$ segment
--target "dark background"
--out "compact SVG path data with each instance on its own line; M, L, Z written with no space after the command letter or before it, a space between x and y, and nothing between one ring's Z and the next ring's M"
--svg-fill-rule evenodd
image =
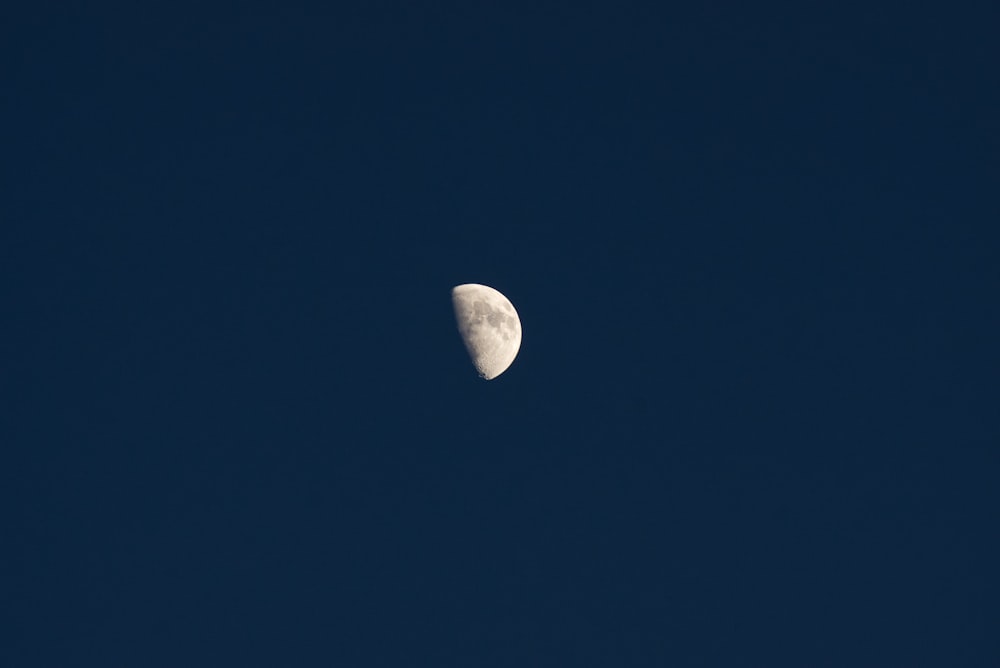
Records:
M644 3L327 3L310 6L145 3L28 5L3 21L2 412L3 489L10 518L3 529L0 664L13 666L1000 666L998 427L998 22L994 3L828 3L836 7ZM454 328L449 289L467 281L501 289L520 310L525 339L515 364L494 382L478 380Z

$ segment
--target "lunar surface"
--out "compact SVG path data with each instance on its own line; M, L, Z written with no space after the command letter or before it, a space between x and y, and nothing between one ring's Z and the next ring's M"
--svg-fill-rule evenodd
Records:
M521 324L517 313L510 301L498 291L488 286L470 283L454 287L452 291L452 301L459 331L473 364L481 377L490 380L502 374L511 364L517 355L521 341Z

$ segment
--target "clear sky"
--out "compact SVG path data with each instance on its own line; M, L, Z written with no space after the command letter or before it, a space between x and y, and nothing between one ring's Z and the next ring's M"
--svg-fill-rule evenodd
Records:
M1000 515L997 341L1000 337L998 12L994 3L830 3L826 9L744 3L383 3L212 3L27 4L0 24L4 52L0 208L1 476L9 517L3 527L0 662L3 666L478 666L1000 666L996 532ZM524 332L520 354L508 371L490 383L477 378L455 329L449 291L468 281L497 287L517 306Z

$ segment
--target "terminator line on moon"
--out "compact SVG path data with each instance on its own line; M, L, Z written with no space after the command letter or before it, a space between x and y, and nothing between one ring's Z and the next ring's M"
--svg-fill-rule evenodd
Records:
M517 313L510 301L499 291L484 285L470 283L456 286L452 290L452 301L459 331L472 362L481 377L490 380L502 374L511 364L517 355L521 341L521 324Z

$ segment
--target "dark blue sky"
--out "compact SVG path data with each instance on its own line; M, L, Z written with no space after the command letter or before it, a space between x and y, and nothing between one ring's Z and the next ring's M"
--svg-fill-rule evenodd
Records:
M1 664L13 666L1000 666L996 533L1000 515L997 339L1000 334L998 12L985 2L952 9L939 4L836 3L836 8L595 3L543 4L328 3L313 7L169 3L27 8L4 24L3 193L0 215L3 483L12 520L4 529ZM501 289L520 310L525 338L514 366L492 383L477 379L454 328L449 289L469 281Z

